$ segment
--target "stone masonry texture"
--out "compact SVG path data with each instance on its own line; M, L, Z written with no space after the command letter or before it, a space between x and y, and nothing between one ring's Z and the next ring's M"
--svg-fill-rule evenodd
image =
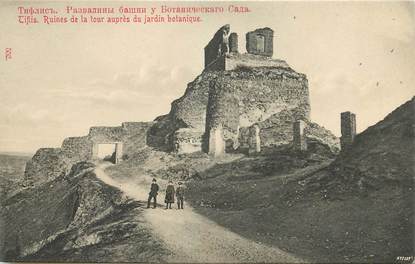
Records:
M266 56L271 57L273 56L273 37L274 33L272 29L268 28L260 28L262 29L257 29L254 31L248 32L246 35L246 48L247 52L253 54Z
M349 112L342 112L341 115L341 140L340 138L341 144L341 149L343 150L350 146L353 142L354 138L356 134L356 118L355 114L348 111Z

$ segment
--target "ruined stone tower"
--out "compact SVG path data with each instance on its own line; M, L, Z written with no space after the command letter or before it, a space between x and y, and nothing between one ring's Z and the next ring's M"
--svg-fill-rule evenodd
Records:
M342 112L341 115L341 136L340 140L341 144L341 149L344 150L348 148L353 142L356 134L356 118L355 114L348 111L346 112Z
M291 144L293 140L293 123L299 120L305 121L308 128L311 124L310 117L310 102L307 76L294 70L283 60L272 58L274 51L274 33L272 29L266 27L254 30L246 33L246 44L238 43L238 35L231 31L230 25L225 25L218 29L204 49L205 67L202 73L193 81L189 83L183 96L174 101L169 114L156 119L157 123L150 130L147 141L150 146L180 153L189 153L201 150L216 155L226 152L241 151L245 153L261 151L278 146ZM311 133L321 142L331 138L330 142L335 142L333 134L314 124L304 138ZM246 46L247 53L242 53L240 48Z

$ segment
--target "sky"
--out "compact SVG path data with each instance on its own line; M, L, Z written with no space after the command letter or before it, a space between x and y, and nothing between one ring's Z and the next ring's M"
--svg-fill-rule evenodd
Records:
M247 6L252 12L202 15L202 22L195 24L117 24L24 25L17 22L17 6L53 7L61 11L68 5L79 6L141 7L159 6L163 3L109 1L105 2L19 2L0 2L0 46L2 54L6 48L12 48L12 58L6 61L3 53L0 59L0 151L34 152L41 147L59 147L65 137L87 135L89 127L100 125L117 126L126 121L149 121L160 115L168 113L173 100L183 95L187 84L196 78L203 70L204 48L218 28L225 24L231 24L231 31L238 33L240 52L244 52L245 33L254 29L267 26L274 30L274 58L286 60L293 69L308 76L311 106L311 119L340 136L340 112L349 111L356 113L358 133L376 123L397 107L414 96L415 68L415 2L240 2L236 5ZM229 6L230 2L167 2L168 6Z

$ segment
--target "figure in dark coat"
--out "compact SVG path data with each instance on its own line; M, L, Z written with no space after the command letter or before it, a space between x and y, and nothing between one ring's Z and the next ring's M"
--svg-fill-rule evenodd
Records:
M166 205L166 209L172 209L171 206L172 203L174 203L174 199L175 191L172 181L169 181L169 183L166 189L165 201Z
M153 206L153 208L156 208L157 204L157 197L159 189L159 187L157 183L156 184L156 179L154 179L152 180L151 189L149 193L147 208L150 208L151 199L155 200L154 201Z
M184 187L182 186L182 182L178 182L178 186L179 185L176 190L176 195L178 207L178 209L184 209L183 207L185 191Z

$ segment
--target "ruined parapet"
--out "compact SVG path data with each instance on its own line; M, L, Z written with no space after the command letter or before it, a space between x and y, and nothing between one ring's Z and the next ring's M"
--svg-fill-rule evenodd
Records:
M209 129L208 154L214 157L222 156L225 152L225 144L223 131L222 126L223 125L219 124L218 125Z
M306 151L307 149L307 143L304 131L306 126L306 124L303 120L299 120L293 123L293 149L297 151Z
M355 114L348 111L346 112L342 112L341 115L341 136L340 140L341 144L341 150L344 150L348 148L353 142L356 135L356 118Z
M261 150L261 143L259 133L260 135L260 129L258 125L253 125L253 126L249 128L249 146L248 153L250 154L259 153Z
M237 33L234 32L229 35L229 52L234 53L238 53L238 37Z
M215 35L214 36L204 49L205 57L205 68L219 57L224 54L229 53L229 44L230 26L231 25L227 24L223 26L215 33Z
M270 57L274 56L273 55L273 34L274 34L273 30L267 27L265 28L261 28L254 31L248 32L246 35L246 49L248 53L265 56Z

